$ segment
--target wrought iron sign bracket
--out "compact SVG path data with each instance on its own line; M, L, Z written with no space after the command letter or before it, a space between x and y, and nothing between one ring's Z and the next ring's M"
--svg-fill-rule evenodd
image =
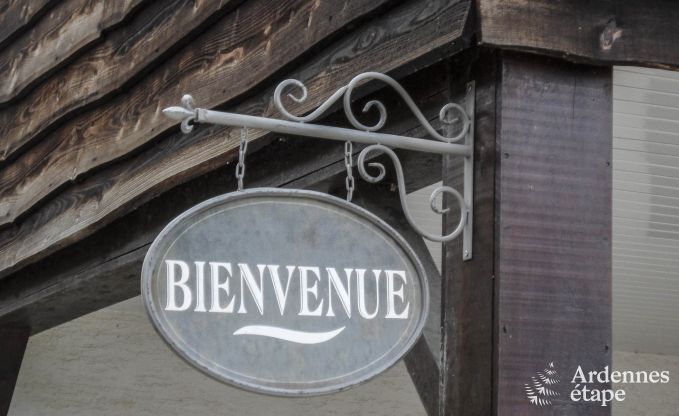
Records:
M287 93L288 98L300 104L307 99L307 89L299 80L289 79L279 83L274 93L274 103L285 120L209 110L195 107L191 95L184 95L181 107L169 107L162 111L167 117L181 122L181 128L184 133L191 133L194 123L216 124L241 128L250 128L285 134L367 144L358 157L358 170L362 178L371 183L377 183L385 177L385 167L380 163L372 162L367 165L378 170L376 176L366 171L366 157L371 152L385 153L391 159L395 167L401 204L406 218L413 228L425 238L437 242L447 242L463 234L463 260L472 259L473 172L474 124L474 82L467 83L463 104L448 103L439 111L439 117L444 133L455 132L448 135L439 133L429 122L403 87L391 77L377 72L367 72L354 77L348 84L337 91L310 114L303 116L292 115L282 104L283 91L290 87L298 90L299 94ZM451 195L461 209L457 228L445 235L431 234L416 224L407 206L405 184L401 163L392 149L400 149L463 157L463 190L462 194L452 187L440 186L433 191L430 198L431 209L440 215L448 211L449 207L441 208L436 205L436 198L442 194ZM386 107L378 100L369 101L361 111L365 113L372 110L378 110L380 120L373 125L366 125L357 120L351 107L351 95L357 84L373 79L384 82L397 92L432 139L410 137L378 132L385 124L387 117ZM311 123L342 98L345 115L355 129L327 126Z

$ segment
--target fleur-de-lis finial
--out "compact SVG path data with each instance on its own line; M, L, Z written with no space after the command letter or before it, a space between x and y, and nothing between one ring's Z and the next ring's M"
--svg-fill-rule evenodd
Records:
M186 93L181 100L183 107L173 106L162 110L163 114L169 118L175 120L181 120L181 131L184 133L190 133L193 129L193 125L189 124L196 119L196 112L194 106L194 100L192 96Z

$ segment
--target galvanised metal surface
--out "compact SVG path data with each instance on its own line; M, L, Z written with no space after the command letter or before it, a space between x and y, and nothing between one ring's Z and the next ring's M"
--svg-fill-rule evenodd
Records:
M291 396L330 393L370 379L393 365L408 351L421 334L429 304L427 280L422 266L413 251L398 233L370 212L338 198L311 191L260 188L227 194L207 201L180 215L163 230L149 250L142 271L142 296L153 325L173 350L191 364L212 377L255 392Z

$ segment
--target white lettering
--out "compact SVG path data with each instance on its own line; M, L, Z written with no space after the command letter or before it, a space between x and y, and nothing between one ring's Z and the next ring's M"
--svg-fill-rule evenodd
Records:
M292 295L300 299L299 316L324 316L332 318L343 313L337 309L342 309L348 318L352 318L352 308L356 307L360 317L364 319L375 319L379 313L386 319L408 319L410 309L408 276L404 270L365 269L267 264L256 264L256 269L247 263L200 261L190 263L179 260L165 260L167 285L165 309L169 311L184 311L190 308L195 312L230 313L248 314L248 307L256 306L259 315L264 315L264 302L272 302L275 296L280 317L285 315L288 298ZM264 291L273 290L271 296L266 298ZM386 297L386 305L381 307L380 301ZM297 275L299 271L299 287L296 287ZM365 276L372 272L372 279ZM662 377L659 372L654 378ZM234 278L238 279L234 288Z
M232 295L226 307L222 308L220 302L220 291L223 290L228 298L230 291L230 279L232 276L232 269L230 263L216 262L211 262L209 263L211 270L211 280L212 294L210 312L223 313L232 313L234 308L234 298ZM224 268L227 273L224 283L219 283L219 268Z
M238 313L247 313L243 296L244 292L243 280L246 284L252 297L255 302L260 314L263 314L263 277L260 270L259 283L257 283L248 265L244 263L237 263L240 270L241 296L241 301Z
M374 311L372 314L367 311L365 291L365 269L356 269L357 275L358 306L360 316L366 319L374 319L378 313L379 307L379 278L382 270L373 270L373 274L375 278L375 290L376 298Z
M318 290L317 283L320 279L320 271L318 267L311 267L299 266L300 278L300 300L301 306L299 316L321 316L322 312L323 300L321 300L318 306L312 311L309 305L309 294L312 294L317 300L318 296ZM313 286L309 287L308 275L310 271L313 275L315 280Z
M166 306L165 310L172 311L183 311L188 309L192 301L191 291L187 284L189 277L189 267L186 262L178 260L166 260L167 273L167 283ZM177 306L176 301L175 290L178 286L182 290L183 298L181 306ZM175 266L179 266L181 272L181 276L178 281L175 278Z
M581 366L578 366L578 367L574 376L571 382L571 383L575 384L576 383L586 383L587 381L584 375L584 373ZM579 378L579 381L575 381L578 380Z
M205 301L204 284L205 286L204 277L204 271L205 261L194 261L196 272L196 306L194 311L199 312L206 312Z
M670 378L669 377L669 370L663 370L665 371L661 371L661 383L665 384L669 382Z
M294 266L286 266L288 277L286 282L285 291L283 289L278 270L279 265L263 265L259 264L258 267L260 275L264 275L264 269L267 268L270 274L276 298L281 316L283 315L285 309L286 301L292 276L296 267Z
M326 271L328 272L328 310L325 316L335 316L332 306L332 287L339 298L346 313L349 318L351 317L351 302L350 298L351 284L351 276L354 269L348 268L343 269L345 270L347 284L344 286L335 268L326 267Z
M401 313L396 313L395 308L395 298L398 297L402 302L404 299L404 287L407 283L406 275L404 271L384 270L387 278L387 312L386 319L407 319L409 310L409 301ZM403 283L397 291L395 288L394 276L397 276L401 279Z

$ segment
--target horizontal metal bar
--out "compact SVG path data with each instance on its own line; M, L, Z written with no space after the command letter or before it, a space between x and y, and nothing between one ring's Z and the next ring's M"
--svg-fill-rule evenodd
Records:
M381 144L393 148L443 154L470 156L472 151L471 146L412 137L365 131L283 120L202 109L195 109L195 122L260 129L278 133L320 138L341 141L349 141L367 144Z

